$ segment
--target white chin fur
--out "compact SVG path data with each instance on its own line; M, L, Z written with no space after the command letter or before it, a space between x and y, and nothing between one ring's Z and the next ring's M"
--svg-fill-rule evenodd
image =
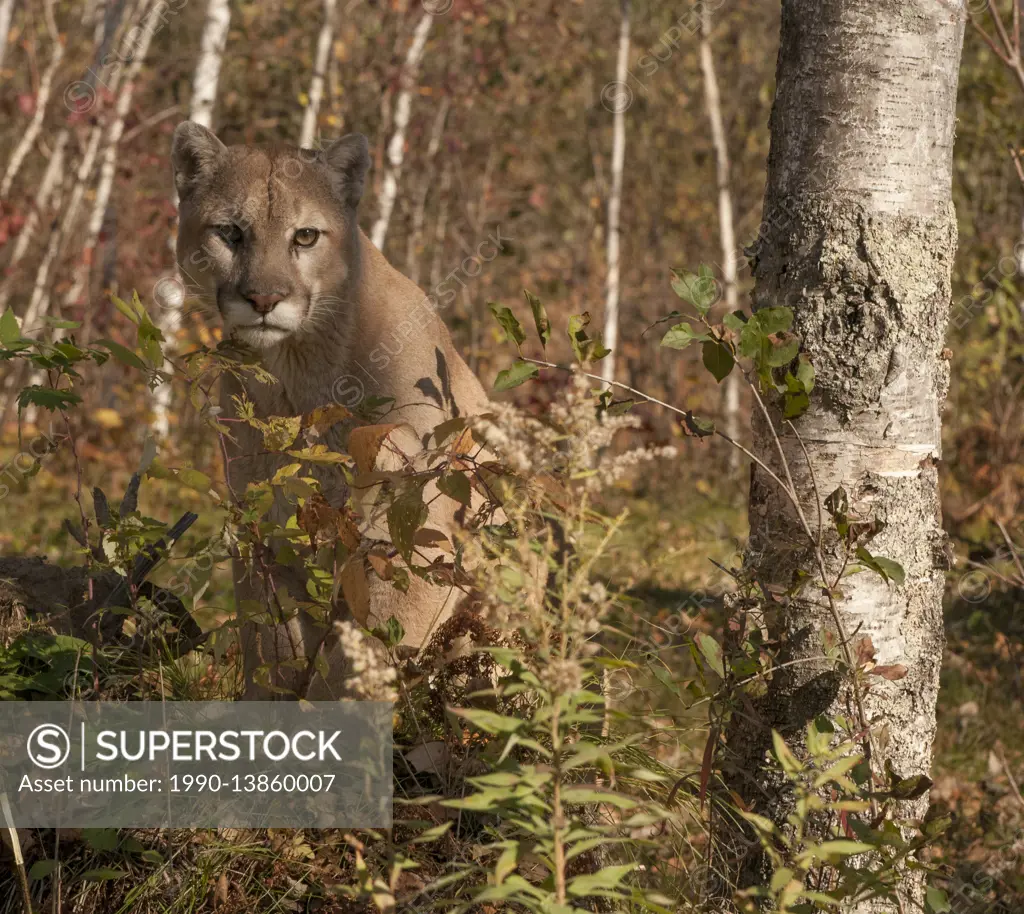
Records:
M280 342L298 330L302 322L303 311L299 306L288 301L280 302L266 317L266 323L263 323L263 316L257 313L248 302L238 299L230 299L223 304L223 315L225 335L235 337L256 348L266 348Z

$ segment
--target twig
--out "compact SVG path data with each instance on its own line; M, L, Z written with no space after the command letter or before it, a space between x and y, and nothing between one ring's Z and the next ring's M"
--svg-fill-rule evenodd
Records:
M1015 779L1008 763L1002 746L1001 745L996 748L997 755L1008 780L1013 793L1020 804L1024 808L1024 797L1021 792L1020 788Z
M14 858L14 864L21 893L21 900L24 914L33 914L30 891L20 841L14 822L6 791L0 793L0 810L3 814Z
M1000 520L995 520L996 524L1009 550L1020 577L1020 583L1024 586L1024 565L1017 550L1004 525Z

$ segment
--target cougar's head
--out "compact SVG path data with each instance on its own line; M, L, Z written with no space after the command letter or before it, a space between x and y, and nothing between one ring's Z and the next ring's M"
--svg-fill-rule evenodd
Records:
M320 150L224 145L212 132L194 123L185 121L175 129L172 148L174 178L181 204L176 261L189 294L222 316L225 333L257 349L267 349L291 337L322 333L336 326L345 311L350 282L359 271L359 233L355 216L369 162L367 138L353 133Z

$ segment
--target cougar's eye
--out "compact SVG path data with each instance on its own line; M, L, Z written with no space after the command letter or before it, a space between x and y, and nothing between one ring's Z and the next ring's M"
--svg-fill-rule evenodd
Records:
M319 230L311 228L302 228L297 230L294 236L294 243L301 247L311 247L316 243L320 235Z
M236 225L230 224L215 226L215 230L220 237L229 245L233 247L238 245L243 240L243 231Z

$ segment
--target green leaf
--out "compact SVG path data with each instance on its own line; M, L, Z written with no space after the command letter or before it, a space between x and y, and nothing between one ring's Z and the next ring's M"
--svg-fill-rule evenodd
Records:
M534 363L518 360L511 367L500 372L497 376L494 383L494 390L498 392L509 390L522 384L539 373L539 366Z
M197 470L189 468L184 468L176 471L175 475L178 481L187 487L202 494L207 494L211 488L211 478L207 475Z
M57 390L35 386L23 389L19 394L18 401L19 409L23 409L30 404L52 411L63 409L64 407L76 405L81 402L81 397L73 392L65 390Z
M488 306L494 316L505 331L507 339L513 341L519 350L525 339L525 334L520 323L513 313L509 308L494 302L488 302Z
M545 308L540 299L527 290L524 291L525 296L531 308L535 324L535 326L543 346L545 347L551 335L551 324L546 312Z
M698 633L694 640L700 652L712 670L721 678L725 678L725 672L722 647L715 639L705 633Z
M776 730L772 730L772 734L774 754L780 765L787 774L795 774L799 772L801 768L800 764L787 745L781 735Z
M674 292L683 300L689 303L703 315L707 314L718 298L718 289L712 271L702 264L697 275L689 272L677 273L674 270L671 285Z
M846 839L839 839L824 842L816 847L808 850L814 850L823 857L832 858L839 858L852 856L873 850L872 845L857 841Z
M584 786L573 786L563 789L563 802L579 805L593 804L610 805L625 809L637 806L637 799L609 790Z
M760 308L752 317L752 321L756 322L762 333L766 335L778 334L789 330L793 322L793 311L787 307Z
M0 343L6 345L15 342L21 338L20 324L12 309L8 308L0 318Z
M117 309L136 325L140 324L140 316L133 307L118 297L112 295L111 300Z
M475 726L492 734L513 733L522 728L527 722L520 718L502 715L482 709L458 708L453 708L454 713L468 721Z
M115 850L118 845L118 833L116 829L110 828L86 828L82 830L82 839L88 846L94 850L102 852L107 852Z
M46 859L36 861L29 870L28 875L30 880L37 881L45 878L51 875L57 867L57 861L53 859Z
M784 419L794 419L804 414L809 407L810 403L808 395L802 392L796 393L791 393L787 392L784 399Z
M387 511L387 523L392 542L402 556L408 561L411 556L416 532L425 523L428 513L426 506L423 502L423 489L418 486L395 497Z
M800 340L797 338L793 338L772 347L768 354L767 363L769 367L780 367L788 364L796 358L799 353L800 347Z
M809 393L813 390L815 382L815 372L813 366L806 355L800 355L796 377L801 384L805 392Z
M400 621L395 616L390 616L385 624L385 631L386 635L385 644L389 647L396 647L401 644L404 637L405 631Z
M568 327L568 332L573 351L578 361L582 364L598 361L606 356L610 351L604 345L599 335L592 340L584 330L592 322L589 312L584 311L581 315L573 315L569 318Z
M752 320L745 324L740 332L739 345L739 351L741 355L759 362L764 351L770 344L757 321Z
M661 341L661 346L681 350L687 348L693 341L707 341L711 339L706 333L694 331L691 325L687 322L680 322L668 330Z
M138 354L119 343L106 339L98 339L96 344L109 350L117 360L130 367L142 370L146 370L147 366Z
M928 886L926 889L926 895L925 899L927 911L931 914L947 914L952 910L945 892L934 886Z
M719 384L730 374L734 366L735 361L731 351L725 344L713 340L709 340L703 343L702 352L703 365L709 370Z
M879 556L873 556L865 547L861 546L856 549L856 555L859 561L872 571L874 571L887 581L891 580L899 586L904 584L906 575L902 566L893 560Z
M702 419L693 415L693 413L688 411L684 417L684 422L689 433L699 438L709 437L715 433L715 426L712 421Z
M568 884L567 889L570 894L578 897L590 895L596 892L606 892L616 889L626 876L637 869L639 863L631 863L613 866L605 866L595 873L576 877Z
M440 478L437 483L438 488L443 494L468 507L471 503L471 488L469 478L462 472L452 472Z
M734 311L723 318L724 325L729 329L737 333L741 332L744 327L747 323L748 319L744 312L740 311Z

